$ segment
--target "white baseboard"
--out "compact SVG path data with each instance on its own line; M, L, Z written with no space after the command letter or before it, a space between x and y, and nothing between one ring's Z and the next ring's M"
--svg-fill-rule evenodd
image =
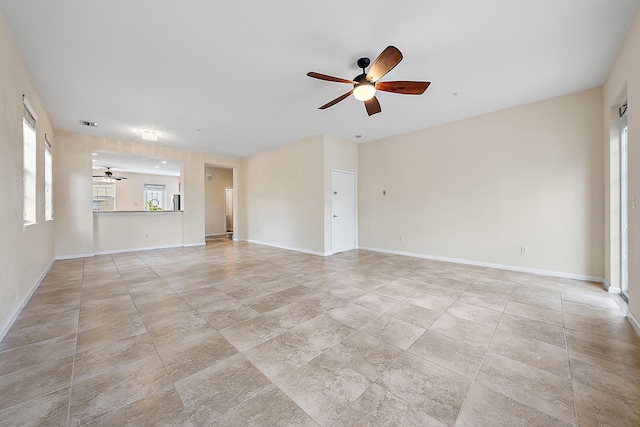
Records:
M244 240L251 243L253 243L268 246L277 248L282 249L309 254L320 256L326 256L329 255L321 252L311 251L309 250L286 246L273 244L254 240L248 239Z
M359 247L358 249L371 251L412 257L440 261L498 269L510 271L529 273L554 277L604 283L604 278L562 272L534 269L530 268L506 265L483 262L474 261L436 256L407 252L398 251L367 247Z
M229 234L232 234L232 232L228 232L226 233L220 233L206 234L205 237L212 237L225 236Z
M205 246L206 244L207 243L203 241L203 242L194 243L188 244L184 244L176 247L180 247L180 246L184 247L188 247Z
M150 250L167 249L181 247L184 245L164 245L162 246L145 247L135 248L131 248L114 250L95 252L94 255L105 255L123 253L130 252L134 252Z
M621 292L621 288L619 287L614 287L610 286L606 279L602 279L602 282L604 286L605 290L606 290L610 293L616 294L620 294Z
M64 260L82 258L93 257L94 255L94 253L88 253L86 254L77 254L71 255L57 256L56 255L55 260Z
M22 302L17 308L9 319L7 323L0 329L0 343L2 341L17 319L22 310L26 305L40 284L55 262L55 258L51 260L51 261L37 280L32 286L28 294L24 297Z
M639 336L640 334L640 325L637 319L633 316L631 312L627 310L626 316L633 327L638 334Z

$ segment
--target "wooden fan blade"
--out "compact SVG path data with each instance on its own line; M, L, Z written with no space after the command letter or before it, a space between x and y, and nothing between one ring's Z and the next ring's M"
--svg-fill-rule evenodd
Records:
M405 81L391 81L387 82L376 82L376 89L382 91L402 94L417 95L423 94L429 86L431 82Z
M385 75L397 65L403 58L402 54L395 46L388 46L376 59L369 70L366 77L371 82L375 82Z
M381 112L381 107L376 97L375 96L368 101L364 101L365 107L368 114L370 116Z
M322 105L319 109L323 110L332 106L345 99L351 95L353 91L352 89L351 91L350 91L331 101L326 104Z
M307 76L318 79L328 81L344 83L353 84L354 82L350 80L345 79L331 76L319 73L313 72L308 72Z

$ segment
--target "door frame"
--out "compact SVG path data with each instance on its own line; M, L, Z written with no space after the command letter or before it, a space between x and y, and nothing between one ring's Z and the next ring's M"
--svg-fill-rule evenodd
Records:
M335 255L333 241L333 200L333 173L335 172L353 175L354 179L354 250L359 249L358 230L358 176L357 172L335 168L331 168L330 175L330 187L329 191L330 201L330 207L328 215L329 216L330 232L329 230L331 243L330 254Z

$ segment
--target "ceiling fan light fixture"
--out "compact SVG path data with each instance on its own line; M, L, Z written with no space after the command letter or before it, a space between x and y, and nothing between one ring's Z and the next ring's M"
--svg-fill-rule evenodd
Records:
M375 96L376 90L375 84L367 80L366 75L364 73L354 78L354 87L353 94L356 99L360 101L367 101L371 99Z
M354 89L353 94L356 99L360 101L367 101L371 99L375 96L376 90L375 86L372 84L358 84Z

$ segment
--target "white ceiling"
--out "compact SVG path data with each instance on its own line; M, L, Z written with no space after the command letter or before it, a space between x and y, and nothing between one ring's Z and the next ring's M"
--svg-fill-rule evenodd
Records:
M110 168L112 172L131 172L145 174L173 176L181 176L181 162L177 160L168 158L157 158L132 154L119 153L102 151L97 151L92 153L93 168L100 171L101 174L106 168Z
M140 141L139 128L152 128L162 132L158 145L231 156L244 157L322 133L363 142L601 85L625 36L640 0L413 0L355 2L343 0L306 1L286 0L257 1L137 0L88 1L84 0L0 0L0 9L9 25L35 85L56 129L111 138ZM314 80L305 75L309 70L349 79L360 73L355 63L361 55L373 59L389 44L401 49L405 59L382 80L427 80L433 83L423 96L378 93L383 113L368 117L362 104L351 97L322 112L316 108L351 89L348 85ZM98 121L98 128L81 127L79 120Z

